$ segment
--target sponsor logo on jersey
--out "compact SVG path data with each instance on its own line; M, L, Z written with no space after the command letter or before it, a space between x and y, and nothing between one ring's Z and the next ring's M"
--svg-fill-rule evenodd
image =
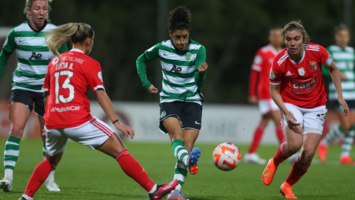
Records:
M286 74L286 76L292 76L292 74L289 70Z
M276 77L272 69L270 71L270 79L273 80L276 78Z
M76 111L80 110L80 106L69 106L71 107L67 106L69 107L60 107L62 108L57 107L53 107L51 110L51 112L65 112L72 111Z
M314 60L310 62L309 65L310 65L312 70L316 70L317 68L317 62Z
M173 65L173 67L170 71L170 72L177 73L181 73L182 69L181 67L177 67L176 65Z
M164 111L163 111L160 116L162 118L164 118L166 116L166 112Z
M300 76L304 76L305 75L305 71L303 67L299 69L298 70L298 71L300 75Z
M191 53L189 52L187 52L185 56L185 58L188 62L191 58Z
M41 59L42 56L43 55L38 53L37 55L36 52L32 52L32 54L30 58L28 59L31 60L32 60L33 57L36 61L37 60Z

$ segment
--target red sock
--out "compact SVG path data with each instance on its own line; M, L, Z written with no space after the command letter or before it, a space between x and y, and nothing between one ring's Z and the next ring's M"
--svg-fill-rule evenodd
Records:
M283 142L279 147L273 158L274 160L275 165L278 166L278 165L289 157L291 156L287 154L285 148L285 144L287 143Z
M257 149L260 143L260 142L265 128L266 127L259 124L255 130L254 133L253 139L248 151L248 153L254 153Z
M34 170L27 185L26 189L24 194L28 196L33 198L34 195L37 190L39 189L42 184L47 178L50 173L55 167L55 165L51 164L48 159L47 157L45 160L44 160L40 163L37 166Z
M299 157L294 161L292 169L288 176L286 180L286 182L292 186L293 185L306 173L310 165L303 164L300 159Z
M155 186L155 184L149 177L139 162L130 155L127 149L123 151L116 157L116 158L123 171L137 182L148 192Z
M286 141L283 131L281 125L276 125L275 127L276 131L276 135L278 139L280 144Z

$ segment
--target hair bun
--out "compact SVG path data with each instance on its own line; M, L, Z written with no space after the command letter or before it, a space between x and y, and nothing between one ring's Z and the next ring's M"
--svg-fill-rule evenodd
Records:
M176 29L181 29L179 30L185 29L190 30L190 24L192 17L190 10L189 10L184 6L179 6L174 9L174 10L169 12L168 22L168 26L171 31L175 30Z

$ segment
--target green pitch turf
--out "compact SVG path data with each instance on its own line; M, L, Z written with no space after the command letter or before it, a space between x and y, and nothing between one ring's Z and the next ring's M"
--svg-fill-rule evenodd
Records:
M114 159L99 152L73 142L69 142L61 163L57 166L56 180L62 191L58 193L48 192L43 185L36 194L34 199L51 200L71 200L75 199L86 200L116 199L129 200L148 199L146 192L135 182L123 173L118 164ZM217 169L212 162L212 151L217 144L210 145L197 143L203 153L199 162L199 174L193 176L188 175L186 184L183 189L185 196L191 200L259 200L267 199L271 200L284 199L279 192L279 187L287 176L292 165L286 162L280 165L273 182L269 187L262 184L261 176L264 166L246 164L241 162L238 168L230 172L224 172ZM293 188L295 195L300 199L315 199L319 200L330 199L355 199L355 166L339 166L338 159L340 152L340 146L332 146L329 150L329 162L323 166L315 159L307 174ZM126 143L127 147L130 152L142 165L155 183L165 183L172 180L175 160L169 143L160 144L150 143ZM21 143L19 160L15 169L13 189L12 193L4 193L0 190L0 199L18 200L23 192L34 168L42 159L42 145L40 140L23 140ZM272 157L278 146L261 146L258 152L261 157L266 158ZM247 149L247 145L239 145L243 155ZM4 146L5 140L1 138L0 143L1 152ZM0 176L4 177L1 169Z

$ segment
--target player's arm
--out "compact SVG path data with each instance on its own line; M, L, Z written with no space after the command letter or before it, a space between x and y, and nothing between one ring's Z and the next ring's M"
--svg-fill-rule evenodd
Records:
M257 96L257 92L256 94L258 82L260 73L262 69L261 65L263 61L262 58L262 57L258 52L255 57L252 65L252 69L250 74L249 85L249 102L253 104L257 104L258 103Z
M159 57L159 50L160 44L157 44L144 52L144 53L137 58L136 63L137 70L143 86L149 93L158 93L158 91L149 81L147 77L146 70L146 63L156 59Z
M11 30L8 35L3 46L3 48L1 52L0 53L0 81L5 67L11 55L15 49L16 47L14 32L14 30Z
M341 84L341 80L340 73L338 68L332 59L330 60L328 60L324 65L328 70L330 73L332 80L337 92L339 104L343 106L344 110L344 116L347 116L348 114L349 109L347 104L343 98Z
M195 78L196 84L200 90L201 90L206 80L206 71L208 67L206 60L206 50L204 46L201 46L196 56L195 67Z

